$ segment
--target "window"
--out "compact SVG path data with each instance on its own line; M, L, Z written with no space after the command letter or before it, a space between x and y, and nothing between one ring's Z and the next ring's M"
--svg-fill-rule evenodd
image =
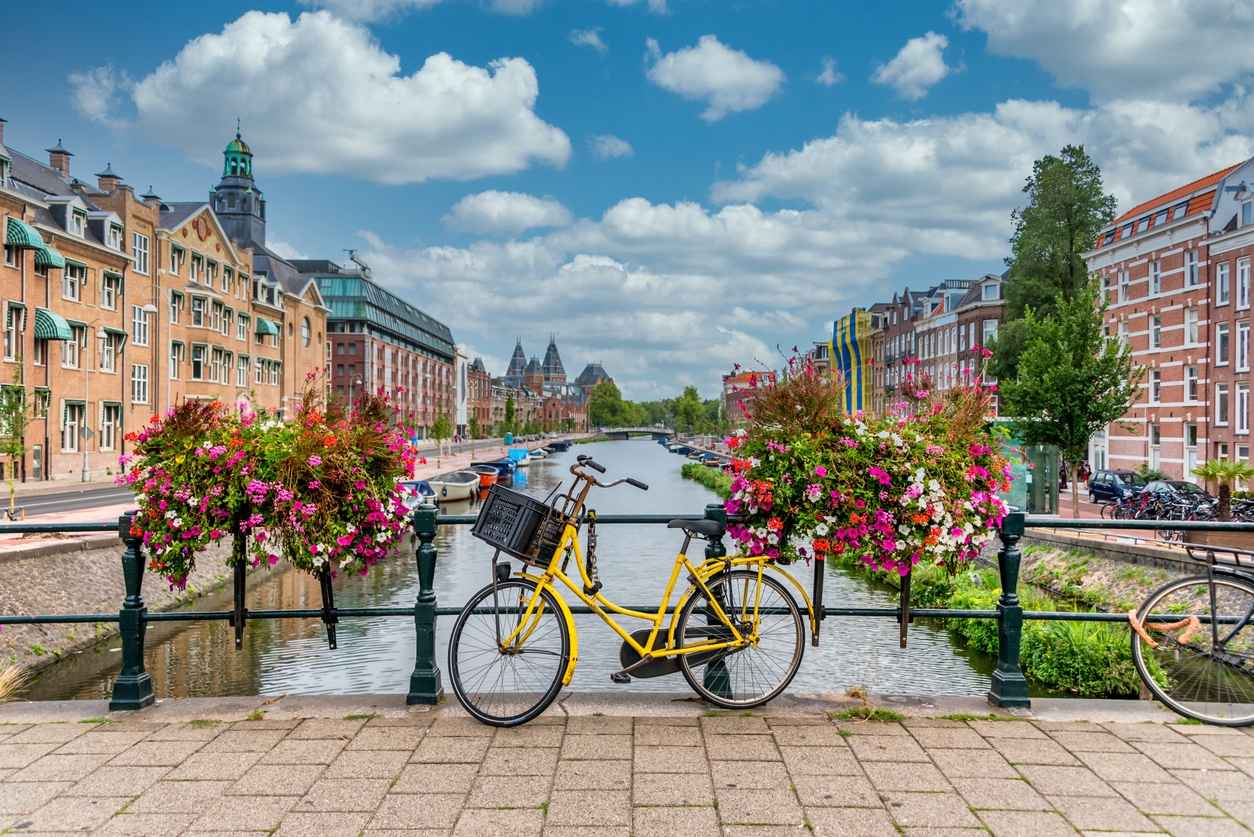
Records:
M1185 317L1185 345L1190 346L1197 345L1199 341L1199 311L1197 307L1186 308L1184 313Z
M203 261L200 256L193 254L190 265L189 272L189 281L198 283L203 272Z
M996 284L988 284L983 287L983 293L982 298L986 301L992 301L1000 298L1000 287Z
M191 300L191 326L203 327L205 318L206 299L202 297L197 297L193 296Z
M1150 449L1150 468L1158 471L1160 464L1161 428L1157 421L1149 424L1148 432Z
M1185 202L1177 205L1173 209L1172 216L1172 220L1179 220L1185 217L1189 203Z
M1241 382L1235 384L1235 432L1244 434L1249 432L1250 424L1250 398L1249 383Z
M1137 222L1136 231L1138 234L1146 231L1149 227L1150 219L1148 215Z
M1243 309L1250 307L1250 259L1247 257L1238 260L1237 264L1236 289L1236 308Z
M223 316L223 320L221 332L222 335L229 337L235 315L235 312L229 307L224 309Z
M1153 370L1150 372L1149 389L1149 400L1151 404L1156 404L1161 403L1161 370Z
M1118 272L1118 302L1123 303L1129 302L1130 297L1130 291L1129 272L1125 270Z
M1216 398L1215 423L1219 426L1226 426L1229 422L1229 384L1225 383L1220 383L1216 385Z
M48 340L36 338L33 343L33 356L32 361L35 366L46 366L48 353Z
M46 418L49 412L51 403L51 392L47 389L37 387L34 392L33 407L33 416L36 418Z
M301 337L303 346L307 348L310 344L311 336L311 328L309 319L306 317L302 319L301 328Z
M280 362L275 361L270 363L270 368L269 383L276 386L279 382L280 366Z
M1162 324L1160 315L1155 315L1150 318L1150 347L1156 349L1162 347Z
M255 360L255 384L260 384L264 383L263 376L263 360L259 358Z
M348 351L349 355L356 355L356 344L349 344ZM912 338L913 338L913 333L911 334Z
M344 364L336 364L336 376L344 376Z
M1131 222L1123 226L1120 231L1120 239L1126 239L1132 234L1134 226Z
M120 276L102 271L100 304L101 308L112 310L117 310L118 298L120 294L122 280Z
M210 321L209 325L212 331L221 333L223 330L223 321L224 307L221 302L214 301L211 306L210 311Z
M174 275L178 275L179 271L179 265L183 262L185 255L184 250L175 246L171 246L169 256L169 272Z
M121 227L116 225L110 224L106 234L106 245L111 248L119 251L123 250L122 242L123 236L123 231Z
M232 293L234 289L234 275L232 269L227 267L223 268L221 289L225 293Z
M1161 293L1161 263L1157 260L1153 260L1149 262L1149 280L1150 288L1149 293L1152 295L1157 295Z
M1226 322L1216 324L1216 365L1228 365L1229 359L1230 325Z
M84 402L66 402L63 413L61 445L63 452L77 452L81 428L85 425L86 409Z
M1161 226L1167 222L1169 214L1169 210L1163 210L1156 215L1154 219L1154 227L1157 228Z
M1185 402L1194 402L1198 401L1198 371L1197 366L1193 365L1185 366Z
M4 358L9 361L14 359L21 353L21 344L19 333L22 324L21 320L25 312L23 308L11 303L7 306L4 334Z
M1184 425L1185 459L1185 478L1194 482L1197 478L1193 473L1198 464L1197 444L1198 436L1196 423L1190 422Z
M132 233L132 254L134 261L134 268L136 272L146 275L149 273L149 240L148 236L137 233Z
M179 324L180 312L183 306L183 294L175 292L171 294L168 301L169 315L171 324Z
M225 359L224 352L221 348L213 348L210 354L210 361L208 379L213 382L218 383L227 383L226 372L224 366Z
M14 267L18 266L18 253L17 248L13 246L5 245L3 249L4 251L4 264L7 266Z
M181 362L184 356L184 348L182 343L173 341L170 345L170 354L168 364L168 374L171 379L175 380L179 379Z
M116 369L115 365L117 349L116 336L110 333L106 333L105 338L101 341L100 356L100 371L107 373L114 373Z
M1248 371L1250 364L1250 324L1248 320L1244 320L1237 323L1236 340L1236 371Z
M342 356L344 353L344 344L336 344L336 354Z
M87 221L86 213L75 210L71 212L69 220L69 232L80 237L85 236Z
M237 319L236 334L236 339L247 342L248 337L248 331L251 319L248 315L240 314Z
M248 385L249 356L245 355L240 355L237 360L236 383L236 387L244 387Z
M1125 321L1118 323L1117 332L1118 339L1121 345L1127 346L1130 342L1130 324Z
M141 306L132 306L132 344L136 346L148 346L149 330L148 313L144 311Z
M1216 265L1216 305L1225 305L1229 302L1230 288L1230 267L1227 262L1223 262Z
M191 357L191 380L203 380L204 374L206 346L200 345L193 345Z
M79 369L80 347L81 341L85 341L85 326L71 326L72 340L61 341L62 351L61 363L63 368Z
M62 295L65 300L79 301L81 297L81 290L86 274L85 268L79 265L67 264L63 271Z
M105 403L102 407L102 413L100 427L99 449L103 451L115 449L119 430L121 426L122 416L121 404Z
M131 399L133 403L140 404L148 404L148 385L149 379L148 375L149 369L147 365L137 364L133 364L131 378Z
M1244 201L1241 206L1241 225L1244 226L1254 223L1254 201Z
M1185 282L1186 286L1196 286L1199 281L1199 262L1197 250L1190 250L1185 252Z

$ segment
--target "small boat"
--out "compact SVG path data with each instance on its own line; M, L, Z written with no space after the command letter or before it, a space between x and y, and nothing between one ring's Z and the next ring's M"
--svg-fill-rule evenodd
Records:
M458 471L452 473L439 476L428 481L442 501L452 501L469 499L475 495L479 489L480 483L480 475L472 471Z
M530 463L530 453L528 449L524 448L511 448L509 451L510 458L518 468L528 467Z
M486 491L499 480L500 474L496 468L491 466L478 466L472 465L468 470L479 475L480 479L480 483L479 487L481 491Z
M412 492L404 500L406 507L412 510L423 504L439 504L439 497L433 487L425 480L407 480L400 484Z
M703 460L706 455L704 451L697 450L693 449L687 456L688 459L693 460Z
M702 464L708 467L717 468L721 468L723 465L722 457L713 453L706 453L701 459Z
M551 447L554 451L563 452L568 451L572 443L570 440L559 440L551 443L548 447Z
M674 452L682 456L686 456L694 451L691 447L684 445L680 445L672 449Z
M538 460L542 460L548 458L548 453L542 449L537 449L530 451L529 455L531 459Z
M479 468L493 468L497 473L499 479L506 479L513 474L514 466L510 460L500 460L502 461L478 462L472 463L470 467L473 471Z

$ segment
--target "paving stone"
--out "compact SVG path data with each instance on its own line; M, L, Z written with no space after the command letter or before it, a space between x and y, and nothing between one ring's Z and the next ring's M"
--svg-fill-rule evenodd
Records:
M405 716L395 717L378 717L367 720L365 729L378 727L385 728L418 728L426 730L434 723L435 717L430 714L421 714L429 711L426 707L411 707Z
M715 794L710 777L702 774L639 774L634 777L632 789L632 800L634 805L659 806L713 806Z
M185 741L181 740L161 741L145 740L134 745L111 759L110 764L137 766L177 766L203 746L203 742L198 740Z
M189 832L206 831L230 831L269 830L278 825L285 815L295 804L298 798L293 796L224 796L212 803L190 827Z
M261 758L262 754L254 752L234 753L205 753L199 752L193 754L180 765L172 770L166 778L173 779L220 780L238 780Z
M552 794L545 825L630 826L632 809L629 791L556 791Z
M1217 756L1199 745L1190 743L1173 744L1137 742L1133 745L1161 766L1169 769L1226 770L1233 768Z
M969 810L966 802L956 794L934 793L906 793L894 792L881 795L890 815L900 826L959 827L979 827L979 822Z
M201 751L206 753L221 752L267 752L283 740L286 734L286 730L250 730L232 729L224 732L205 744Z
M1079 753L1078 758L1096 774L1108 782L1121 781L1125 782L1174 783L1178 781L1167 771L1139 753L1132 754L1114 753Z
M698 747L637 746L633 753L634 772L652 772L671 773L690 772L707 773L709 769L704 748Z
M1010 764L1057 765L1076 765L1080 763L1075 757L1059 744L1051 740L999 739L993 739L992 744Z
M1186 743L1188 739L1176 732L1171 725L1154 723L1149 724L1110 723L1103 725L1105 730L1128 742Z
M302 740L283 740L263 756L261 764L329 764L345 746L346 742L338 739L304 739Z
M791 785L789 774L782 762L762 761L711 761L710 772L715 790L728 789L788 789Z
M767 734L770 730L764 717L756 716L747 717L733 716L714 716L700 718L700 725L706 735L734 734L738 735Z
M487 752L480 768L481 775L535 775L552 776L556 769L559 752L557 748L504 748L490 747Z
M0 815L16 815L32 813L72 786L67 782L46 782L6 783L0 787Z
M293 808L297 811L308 812L370 812L375 810L389 791L390 779L330 779L324 778L317 781ZM277 790L287 790L281 787Z
M862 770L849 748L781 747L780 751L787 769L792 776L809 775L862 775Z
M121 733L93 731L73 739L57 748L55 752L60 755L97 753L117 755L147 737L147 733L137 732Z
M389 793L371 819L370 830L395 829L451 829L461 811L464 794L429 793L419 797Z
M703 746L701 731L694 727L673 727L651 726L642 727L637 725L634 734L634 742L636 746L685 746L698 747Z
M105 754L58 755L53 754L45 756L18 771L9 778L8 782L76 781L84 777L109 760L110 756Z
M1240 822L1248 828L1254 828L1254 800L1247 800L1239 801L1225 800L1220 803L1224 812L1235 819Z
M791 790L764 790L726 789L717 791L719 820L724 824L798 825L804 823L804 816L796 795Z
M165 837L182 832L195 818L194 814L187 813L179 814L131 814L128 809L127 813L117 814L92 833L94 837Z
M952 790L951 785L937 768L931 764L911 763L867 762L862 765L873 786L880 791L928 791L947 792Z
M481 776L475 781L465 805L468 808L495 808L534 809L549 799L550 783L548 777Z
M617 761L593 761L559 760L553 786L556 790L629 790L632 786L631 762L627 760ZM671 781L679 781L680 777L676 774L670 774ZM652 774L640 774L646 776Z
M979 811L978 816L995 837L1064 837L1074 837L1078 833L1057 812L991 811Z
M987 809L1030 810L1051 810L1054 806L1043 797L1026 782L1020 779L956 777L952 780L955 788L972 808Z
M263 719L255 721L247 720L234 723L230 727L230 731L290 730L294 729L302 722L298 719Z
M1048 740L1048 735L1031 724L1023 721L971 721L969 723L972 729L990 741L994 739L1012 739L1023 738Z
M285 815L274 837L357 837L363 830L370 817L368 813L361 812L317 813L294 811Z
M286 736L288 740L314 739L336 739L352 737L365 725L365 719L354 720L306 719Z
M865 778L854 776L802 776L795 780L796 794L802 805L808 809L814 807L883 807L879 795L874 787Z
M1128 831L1154 831L1154 823L1127 801L1121 798L1070 796L1049 797L1055 808L1067 818L1074 827L1081 830Z
M1030 723L1040 729L1047 732L1061 731L1066 732L1089 732L1100 733L1106 730L1100 723L1088 721L1062 721L1033 719Z
M92 830L110 818L129 801L128 797L112 796L114 797L92 797L58 798L46 804L41 808L25 817L25 821L31 824L25 828L21 828L19 833L26 833L48 831L71 831L84 832Z
M634 728L638 730L648 727L700 727L700 719L692 716L646 716L634 718Z
M559 725L552 725L536 726L527 725L519 727L498 729L493 740L492 747L561 747L566 727ZM626 735L631 735L629 730Z
M860 720L849 720L847 721L838 721L834 725L838 731L845 732L855 736L864 736L868 735L879 736L902 737L907 738L911 737L909 732L901 723Z
M1225 760L1230 764L1248 775L1254 776L1254 758L1234 757L1230 757Z
M966 749L989 749L991 746L988 741L973 730L966 727L911 727L910 731L914 738L925 748Z
M426 733L426 729L422 727L367 727L357 733L346 746L346 750L403 750L411 752L416 749Z
M546 823L543 832L544 837L630 837L631 829L627 826L601 827L589 826L563 826Z
M1196 737L1194 742L1218 756L1227 757L1254 757L1254 737L1243 735L1208 735Z
M567 735L592 734L633 734L633 719L629 717L601 716L574 716L567 719L565 729Z
M51 753L62 745L58 742L40 742L27 744L9 743L0 743L0 767L7 768L23 768L45 755Z
M444 717L439 717L429 726L428 734L437 737L480 737L491 738L495 736L496 729L480 723L472 718Z
M1177 817L1163 816L1156 816L1152 818L1157 824L1174 837L1249 837L1250 832L1234 820L1225 818Z
M730 761L734 760L753 761L778 761L782 759L773 739L770 735L727 735L706 733L705 744L708 756L711 761Z
M99 724L64 724L53 723L34 725L9 738L6 743L12 744L49 743L63 744L88 732L99 727Z
M424 763L478 763L482 761L491 743L491 739L486 737L441 737L429 735L423 739L414 752L410 761Z
M1137 752L1127 742L1112 734L1105 732L1098 733L1092 732L1053 731L1050 736L1062 746L1073 753L1090 752L1131 753Z
M1172 770L1171 774L1207 799L1232 800L1240 801L1254 798L1254 779L1242 772L1236 771L1184 770Z
M326 770L325 776L329 778L393 778L401 773L410 757L410 751L371 750L367 751L346 751L341 752Z
M600 760L618 760L631 758L633 741L631 735L578 735L566 737L563 741L559 739L561 746L560 758L567 759Z
M1024 765L1018 769L1038 792L1047 796L1066 795L1093 796L1117 796L1116 792L1089 770L1083 767Z
M540 837L544 824L544 813L538 810L518 811L467 810L462 813L453 831L453 837Z
M806 808L806 816L814 828L814 837L899 837L899 833L888 813L882 808Z
M970 750L928 749L927 754L946 776L957 777L1015 778L1020 775L1005 759L1000 753L994 750Z
M1148 814L1207 816L1220 816L1221 812L1199 794L1182 784L1149 783L1131 781L1127 782L1111 782L1112 786L1141 811Z
M170 767L119 767L108 765L98 769L65 791L65 796L109 796L118 795L132 797L145 791L169 773ZM0 811L4 806L0 801Z
M191 722L187 723L170 724L151 732L147 739L151 741L191 741L206 742L231 728L230 724L223 722Z
M303 795L326 770L322 765L256 765L249 770L225 792L229 795L272 795L281 789L284 794Z
M128 806L128 812L137 813L200 813L221 796L231 784L221 781L205 781L181 782L161 781L149 788L140 798Z
M29 724L18 724L2 723L0 726L0 740L16 735L31 727Z
M478 771L478 764L409 764L404 768L392 790L392 794L458 794L463 796L470 790Z
M851 749L859 761L929 762L927 755L919 745L910 737L874 736L854 736L848 739Z
M912 828L903 828L905 837L988 837L988 831L982 827L978 828L949 828L916 827ZM1102 835L1102 837L1121 837L1118 835Z
M817 726L801 725L799 726L772 726L772 732L777 746L812 747L843 747L847 746L837 727L831 725Z
M642 808L638 807L633 810L633 837L673 837L680 834L686 837L719 837L720 831L716 811L712 808L654 807Z

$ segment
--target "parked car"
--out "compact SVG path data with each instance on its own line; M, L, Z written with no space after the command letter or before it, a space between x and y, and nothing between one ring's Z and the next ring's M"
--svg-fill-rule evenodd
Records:
M1146 480L1137 473L1130 471L1098 470L1091 476L1089 488L1091 503L1110 502L1137 494L1144 490L1146 486Z
M1204 488L1188 481L1180 480L1155 480L1147 484L1144 490L1149 493L1181 498L1194 502L1216 500Z

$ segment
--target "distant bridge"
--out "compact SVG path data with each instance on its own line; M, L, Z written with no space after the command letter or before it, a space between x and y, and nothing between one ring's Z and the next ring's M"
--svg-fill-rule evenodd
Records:
M647 426L641 427L630 427L602 428L601 433L613 440L626 440L631 435L638 435L649 434L653 440L673 438L676 432L672 429Z

